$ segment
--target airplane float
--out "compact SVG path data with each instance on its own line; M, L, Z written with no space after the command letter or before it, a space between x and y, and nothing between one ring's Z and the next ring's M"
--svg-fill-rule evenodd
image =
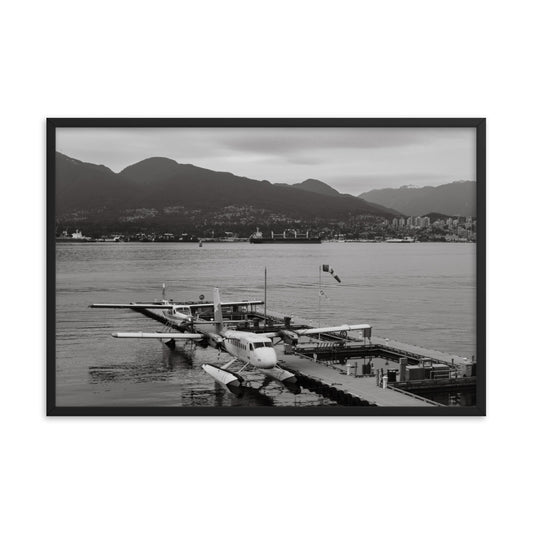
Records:
M168 331L151 333L143 332L117 332L111 334L116 338L143 339L158 339L170 347L174 347L176 341L193 341L225 352L232 358L221 367L206 362L201 368L217 382L225 386L232 392L237 392L244 381L242 373L249 368L259 371L267 376L284 384L291 390L298 389L296 376L278 365L278 360L272 339L276 337L295 345L301 335L311 335L325 333L345 333L352 330L363 330L371 327L367 324L298 329L283 329L273 332L256 333L236 330L228 326L247 321L241 320L224 320L221 305L259 304L264 303L259 301L233 302L221 302L218 287L213 292L213 304L176 304L164 299L161 303L147 304L93 304L89 307L100 308L160 309L168 324ZM206 320L193 315L193 307L213 306L214 310L214 320ZM244 363L238 370L233 371L229 368L237 362ZM180 332L173 331L174 326L178 328Z

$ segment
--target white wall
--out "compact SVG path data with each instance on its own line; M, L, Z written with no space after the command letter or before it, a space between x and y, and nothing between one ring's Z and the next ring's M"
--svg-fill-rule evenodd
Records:
M531 248L531 33L527 2L454 1L294 2L95 1L83 3L51 1L10 3L2 6L1 157L3 254L1 404L2 511L0 521L6 531L227 531L251 527L255 532L291 530L316 531L381 531L393 525L399 531L525 530L530 513L531 445L531 394L526 373L531 374L529 334L531 290L524 280L532 265L526 254ZM485 419L50 419L44 418L44 297L45 116L72 117L185 116L488 117L489 305L489 416ZM29 299L27 314L16 304Z

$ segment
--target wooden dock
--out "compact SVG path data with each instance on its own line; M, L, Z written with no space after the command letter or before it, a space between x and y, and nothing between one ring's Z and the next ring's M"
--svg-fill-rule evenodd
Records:
M409 344L398 341L380 337L372 336L372 345L376 346L386 351L391 351L395 353L402 354L402 353L409 357L415 356L419 359L427 358L432 360L435 362L449 365L470 364L474 361L471 358L460 356L436 350Z
M412 394L388 388L384 389L377 386L375 377L356 377L344 373L338 368L317 362L307 357L296 354L287 354L279 353L279 365L294 373L298 376L313 380L325 386L356 398L371 405L380 406L425 407L440 406L440 404Z

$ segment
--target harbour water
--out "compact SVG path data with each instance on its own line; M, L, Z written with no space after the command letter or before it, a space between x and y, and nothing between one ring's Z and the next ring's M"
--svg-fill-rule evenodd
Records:
M202 294L210 301L213 285L220 288L223 299L263 299L264 267L268 268L268 307L319 325L334 325L350 323L370 323L375 335L470 357L475 354L475 244L431 243L399 244L377 243L335 243L286 245L237 243L206 243L201 247L194 243L58 243L56 248L57 298L56 311L57 337L57 406L294 406L329 405L335 403L305 389L297 396L276 382L267 381L259 372L247 372L248 386L243 397L238 398L223 389L201 370L201 363L222 364L228 357L212 349L189 346L173 352L154 340L120 340L110 337L113 331L157 331L162 325L129 310L87 308L90 303L150 301L161 297L161 283L166 282L167 296L179 301L196 300ZM319 272L321 264L329 264L342 279L340 285L326 272L320 273L323 295L319 296Z

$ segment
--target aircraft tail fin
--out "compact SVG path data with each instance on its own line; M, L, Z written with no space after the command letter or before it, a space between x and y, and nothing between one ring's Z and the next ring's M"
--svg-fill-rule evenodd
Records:
M214 287L213 292L214 316L214 321L217 326L217 329L222 329L223 325L223 318L221 302L220 298L219 289Z

